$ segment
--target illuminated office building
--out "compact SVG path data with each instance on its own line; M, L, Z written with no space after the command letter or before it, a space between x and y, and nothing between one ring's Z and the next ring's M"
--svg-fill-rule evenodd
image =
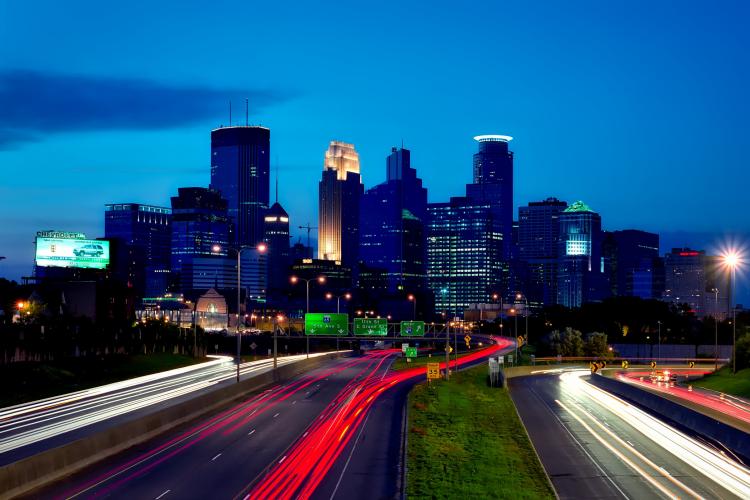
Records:
M222 197L227 200L227 213L232 224L234 233L230 239L232 244L238 246L255 246L264 239L264 214L269 205L269 187L270 129L258 126L231 126L216 129L211 132L211 174L210 187L221 193Z
M338 141L331 141L328 149L325 154L324 167L319 187L318 259L336 261L350 267L356 264L358 256L360 200L364 190L360 177L359 157L353 145Z
M291 255L289 240L289 215L279 203L275 202L265 214L265 240L267 244L268 278L268 287L269 293L277 294L288 288L290 275Z

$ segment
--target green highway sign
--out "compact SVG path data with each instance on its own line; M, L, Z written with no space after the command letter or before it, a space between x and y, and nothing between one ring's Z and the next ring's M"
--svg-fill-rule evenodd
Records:
M354 318L354 335L365 336L387 336L388 332L387 318Z
M305 316L305 335L340 336L346 336L348 332L348 315L336 313L307 313Z
M407 358L416 358L417 356L417 348L415 347L409 347L405 349L405 354Z
M424 336L425 334L424 321L402 321L400 324L400 336Z

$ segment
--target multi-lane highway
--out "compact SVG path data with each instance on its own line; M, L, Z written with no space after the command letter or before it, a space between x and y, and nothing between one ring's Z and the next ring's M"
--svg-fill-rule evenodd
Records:
M236 376L236 365L229 356L213 356L209 362L145 376L6 408L0 409L0 465L7 464L47 449L61 445L106 427L120 423L125 419L166 407L225 384L233 383ZM254 376L272 369L273 361L269 359L243 363L240 368L241 379ZM277 358L280 366L304 359L305 355Z
M560 497L565 498L607 497L616 498L750 498L750 470L701 440L683 433L624 401L588 383L589 370L574 370L511 379L511 394L541 459Z
M629 371L616 373L618 379L638 386L651 391L669 395L680 400L729 416L750 425L750 401L729 394L725 394L691 385L682 385L666 382L652 382L650 378L651 371ZM671 373L679 378L706 373L700 370L672 369Z
M334 497L348 498L355 494L363 498L393 497L399 489L401 441L404 402L409 385L424 380L425 368L418 368L393 372L389 367L400 351L394 350L374 350L360 357L334 360L323 366L282 384L276 385L220 413L90 469L38 494L71 497L109 496L119 498L247 497L252 498ZM476 351L460 360L461 364L478 362L510 344L502 340L499 345Z

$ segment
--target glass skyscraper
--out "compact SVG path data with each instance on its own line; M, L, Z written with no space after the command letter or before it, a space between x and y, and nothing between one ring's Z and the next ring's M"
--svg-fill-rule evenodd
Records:
M289 284L291 259L290 244L289 217L287 213L279 203L275 202L267 212L265 216L265 240L268 246L267 250L268 272L268 287L269 293L275 295L288 288Z
M162 295L166 290L170 266L171 232L171 209L162 207L133 203L105 204L105 238L112 242L112 269L114 277L134 289L137 297Z
M211 132L211 176L210 187L219 192L227 201L228 215L233 227L232 244L238 246L255 246L264 239L264 214L269 205L270 174L269 169L270 147L270 129L258 126L232 126L216 129Z
M427 210L427 190L422 185L422 180L417 177L416 170L410 166L410 150L394 147L386 162L386 181L366 191L362 197L360 208L360 238L359 259L371 273L378 268L385 277L387 289L391 292L399 291L414 292L425 289L426 283L426 271L425 226Z

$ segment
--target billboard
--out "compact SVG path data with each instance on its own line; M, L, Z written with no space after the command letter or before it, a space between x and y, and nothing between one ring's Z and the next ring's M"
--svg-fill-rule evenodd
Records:
M388 332L387 318L354 318L354 335L373 336L387 336Z
M346 336L348 332L348 315L344 313L307 313L305 316L305 331L306 335L317 335Z
M75 238L36 236L36 252L35 261L37 266L50 267L60 267L105 269L110 261L110 246L109 241L94 240Z
M400 325L400 336L424 336L425 334L424 321L402 321Z

